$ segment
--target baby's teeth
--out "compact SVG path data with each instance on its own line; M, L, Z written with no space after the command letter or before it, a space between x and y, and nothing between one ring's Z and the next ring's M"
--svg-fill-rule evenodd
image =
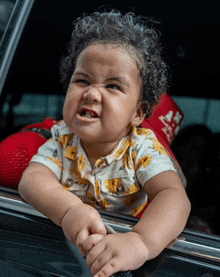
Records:
M87 114L86 112L86 117L87 117L91 118L92 116L92 114L88 112Z

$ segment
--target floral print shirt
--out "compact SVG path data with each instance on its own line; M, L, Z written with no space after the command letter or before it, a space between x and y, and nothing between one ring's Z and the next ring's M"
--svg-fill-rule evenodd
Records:
M165 150L159 142L154 134L150 129L138 128L134 127L129 135L122 139L116 148L108 155L97 160L93 169L80 142L80 138L72 133L63 121L59 124L52 127L52 138L39 148L38 153L33 157L31 161L41 163L50 168L56 175L62 185L77 196L84 202L94 207L135 216L141 212L147 203L148 197L143 187L146 182L156 175L162 172L171 170L175 171L173 164L167 155Z

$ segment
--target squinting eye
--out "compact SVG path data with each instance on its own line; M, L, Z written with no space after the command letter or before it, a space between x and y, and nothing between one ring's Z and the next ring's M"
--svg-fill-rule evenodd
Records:
M89 82L83 79L79 79L74 82L76 83L81 83L87 85L89 84Z
M111 84L107 86L107 87L111 89L117 90L121 89L116 85Z

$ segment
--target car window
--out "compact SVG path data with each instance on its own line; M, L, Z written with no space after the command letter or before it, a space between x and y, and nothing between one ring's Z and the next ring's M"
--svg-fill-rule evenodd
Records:
M6 1L0 1L0 41L3 36L5 30L8 23L14 6L16 1L10 0Z
M28 16L34 0L21 0L19 1L0 1L0 10L1 18L0 22L3 22L2 26L0 40L0 96L1 96L4 83L14 55L15 51Z
M10 25L10 18L11 18L13 13L13 9L15 5L15 1L0 1L0 65L2 62L3 56L6 50L7 46L7 42L9 41L11 32L12 32L13 27L11 23Z
M164 46L164 58L168 64L170 73L168 93L172 96L183 111L185 115L184 123L171 147L179 162L188 180L187 192L193 205L191 220L188 227L203 232L220 235L219 221L218 217L220 209L218 200L220 196L219 186L220 142L219 144L220 122L219 66L220 60L220 23L219 19L220 1L214 0L207 1L173 0L164 1L160 0L148 1L138 0L131 4L112 0L106 4L123 12L133 11L137 14L151 17L160 22L161 41ZM1 41L1 62L7 58L9 62L5 63L5 68L1 67L0 92L1 97L0 108L1 139L17 131L26 125L42 121L47 117L58 119L62 118L62 107L65 95L59 80L59 66L62 55L66 53L66 45L69 40L72 29L72 22L84 13L89 14L104 4L98 1L93 5L87 5L83 1L77 4L73 1L46 0L30 1L16 1L9 22L13 23L10 28L8 23ZM21 14L22 9L26 24L21 28L20 32L9 49L12 36L15 31ZM12 20L13 13L18 15Z

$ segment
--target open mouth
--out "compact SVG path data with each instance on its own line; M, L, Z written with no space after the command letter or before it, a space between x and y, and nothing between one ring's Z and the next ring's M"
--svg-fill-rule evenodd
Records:
M98 114L95 112L91 110L85 109L81 109L79 113L81 117L94 118L98 118Z

